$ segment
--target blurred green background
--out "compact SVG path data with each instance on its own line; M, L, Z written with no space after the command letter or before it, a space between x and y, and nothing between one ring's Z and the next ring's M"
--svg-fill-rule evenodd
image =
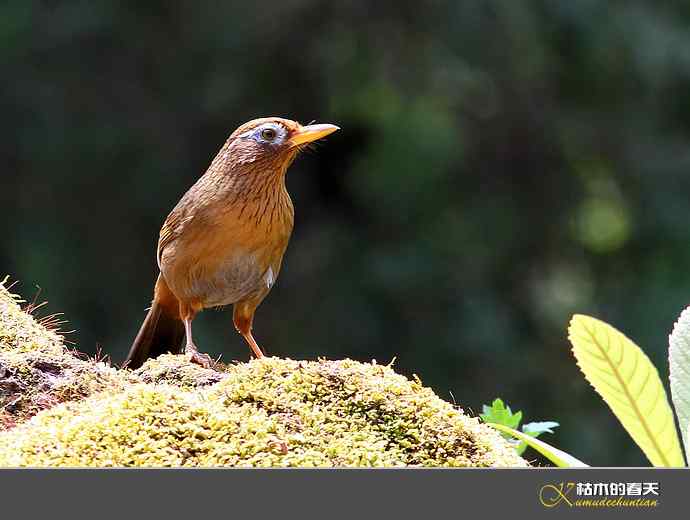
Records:
M37 2L13 0L0 3L0 271L22 282L16 290L28 299L50 300L43 313L64 311L79 349L92 353L99 347L120 363L143 318L157 273L155 252L158 230L169 210L205 169L230 132L245 120L270 115L338 124L343 129L292 166L287 181L296 209L295 230L278 284L258 311L254 334L270 355L395 360L397 369L408 375L416 373L442 396L476 412L498 395L530 420L557 419L563 427L546 439L593 465L646 465L646 460L576 368L565 334L573 312L589 313L612 323L638 342L667 377L667 336L690 295L690 95L690 2L524 1L337 2L321 0L284 0L280 2ZM194 324L200 347L227 360L247 360L250 352L233 328L228 309L203 313Z

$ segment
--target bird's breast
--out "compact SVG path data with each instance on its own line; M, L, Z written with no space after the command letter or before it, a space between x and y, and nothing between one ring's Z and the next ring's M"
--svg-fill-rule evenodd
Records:
M179 299L197 301L205 307L223 306L249 299L260 299L267 294L276 281L292 229L291 214L290 218L267 225L257 225L253 222L243 222L239 226L237 220L216 223L199 230L187 229L183 236L163 252L162 271L171 288Z
M268 292L275 279L271 266L266 267L254 254L234 251L229 254L217 265L210 269L199 266L190 270L189 277L189 292L200 300L204 307L224 306ZM270 286L266 280L271 280Z

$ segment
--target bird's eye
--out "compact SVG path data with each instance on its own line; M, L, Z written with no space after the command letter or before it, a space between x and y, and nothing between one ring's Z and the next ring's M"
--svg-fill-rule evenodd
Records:
M272 128L266 128L261 131L261 136L264 140L269 141L270 141L274 140L277 134L276 130Z

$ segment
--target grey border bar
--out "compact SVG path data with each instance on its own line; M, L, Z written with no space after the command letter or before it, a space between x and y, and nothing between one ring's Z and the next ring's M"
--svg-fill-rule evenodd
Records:
M440 518L466 518L470 515L489 519L504 515L532 518L576 517L637 518L682 518L687 516L690 493L690 471L686 469L660 469L628 468L567 470L566 469L488 470L463 469L459 470L394 469L372 470L349 469L287 470L219 469L188 470L172 469L129 470L123 469L101 470L70 469L60 470L0 470L1 517L6 518L39 518L117 517L126 520L138 518L232 519L244 514L248 520L267 518L413 518L417 520ZM599 482L619 482L638 481L659 483L658 507L652 508L583 509L561 504L547 509L538 501L541 486L563 482Z

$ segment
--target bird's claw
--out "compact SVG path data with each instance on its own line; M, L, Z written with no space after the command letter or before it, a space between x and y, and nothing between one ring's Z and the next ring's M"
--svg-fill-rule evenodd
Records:
M194 347L187 346L186 352L190 357L190 362L201 366L204 368L210 368L213 363L212 358L207 354L201 353Z
M190 362L197 364L205 368L210 368L213 363L213 361L209 355L196 352L192 353L190 358Z

